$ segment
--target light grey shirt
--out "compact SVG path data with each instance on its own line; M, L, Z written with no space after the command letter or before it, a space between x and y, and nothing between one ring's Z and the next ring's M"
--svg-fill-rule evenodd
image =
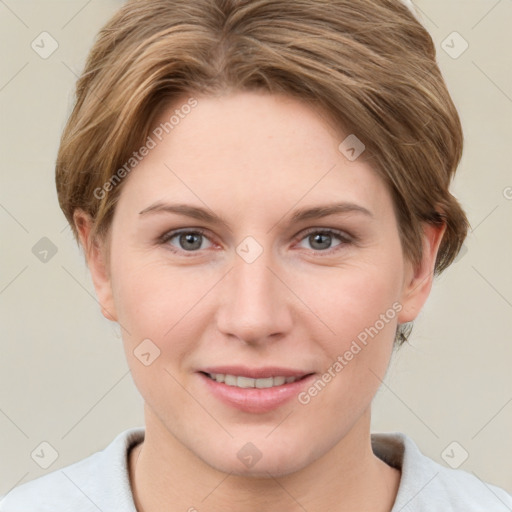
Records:
M128 467L128 455L131 448L143 440L145 431L143 426L126 430L118 435L105 449L75 463L40 477L16 487L0 499L0 512L136 512L130 485ZM399 489L392 512L512 512L512 495L498 487L484 482L468 472L443 466L422 454L412 439L401 433L372 433L372 444L374 453L390 465L401 469L402 473Z

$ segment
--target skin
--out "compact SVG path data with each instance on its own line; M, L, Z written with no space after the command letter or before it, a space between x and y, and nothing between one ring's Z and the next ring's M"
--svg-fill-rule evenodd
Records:
M362 156L351 163L337 148L347 135L334 128L321 113L292 98L248 91L215 98L195 95L199 104L133 170L124 183L107 241L93 244L89 236L92 220L78 210L75 219L104 316L121 324L126 357L136 385L145 401L146 440L129 453L129 473L138 511L177 510L242 511L391 511L399 485L400 473L372 454L370 439L371 404L389 364L397 324L414 320L430 293L436 255L445 227L424 226L423 262L414 268L403 255L391 198L383 182ZM254 367L276 365L301 369L321 376L360 334L398 301L402 309L306 406L293 399L269 413L244 413L213 398L196 371L204 366L238 364ZM372 215L351 212L289 224L289 220L296 209L345 201L368 208ZM226 226L167 212L138 213L159 201L206 207L226 221ZM264 249L261 255L250 264L238 255L235 248L249 235ZM161 351L159 356L147 367L132 352L148 337ZM159 243L161 235L182 228L203 228L206 236L192 240L192 248L178 236ZM249 441L262 453L262 458L250 469L240 462L236 453ZM307 228L334 229L350 235L347 243L335 236L319 241ZM158 122L169 119L177 105L171 105ZM105 264L108 250L112 264Z

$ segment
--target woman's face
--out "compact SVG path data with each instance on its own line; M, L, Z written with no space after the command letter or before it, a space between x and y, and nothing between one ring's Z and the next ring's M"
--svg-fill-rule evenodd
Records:
M286 474L304 467L346 442L368 437L370 405L388 366L397 323L412 320L429 291L423 285L418 288L414 273L403 257L391 198L380 178L361 157L354 160L351 152L343 153L338 146L349 134L336 133L313 109L294 99L260 93L240 93L218 98L197 96L197 103L162 140L153 133L154 146L127 177L115 211L110 240L110 278L93 271L100 302L121 325L126 355L136 385L145 401L147 435L159 436L163 443L178 443L207 465L226 472L257 475ZM163 112L157 124L167 122L181 103ZM227 382L216 382L205 373L227 375ZM288 383L270 377L308 377ZM324 209L336 206L339 211L320 216Z

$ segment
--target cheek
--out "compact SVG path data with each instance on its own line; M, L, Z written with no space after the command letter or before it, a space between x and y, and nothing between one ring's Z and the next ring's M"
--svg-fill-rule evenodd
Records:
M339 280L339 284L344 286L327 302L328 307L321 310L323 315L322 319L335 333L328 336L317 335L318 344L322 345L323 359L322 371L308 389L298 397L300 403L306 407L312 407L319 411L316 419L309 420L316 423L316 427L310 425L313 430L324 428L326 414L330 419L334 436L349 429L352 424L368 408L384 377L390 360L400 306L390 282L380 274L365 273L358 280L353 272L350 278Z
M179 315L184 298L189 293L189 288L183 287L178 278L178 272L174 271L161 262L158 264L151 259L140 255L136 252L130 253L126 252L117 258L112 277L114 299L116 304L116 308L121 322L125 322L127 329L147 336L151 335L161 337L163 333L172 326L174 318Z
M334 332L327 336L318 334L318 341L322 346L325 357L321 379L328 382L327 386L332 390L326 393L311 390L317 403L331 409L337 403L343 403L350 409L361 412L369 403L380 385L380 381L384 376L391 356L400 307L401 274L398 267L389 264L384 258L349 268L339 269L330 281L329 294L323 287L315 287L315 293L310 297L315 299L315 309L323 321ZM304 396L304 401L308 401L308 396ZM323 389L320 382L317 387Z
M161 405L171 396L178 409L186 404L186 396L182 396L178 382L182 377L178 372L181 362L193 348L190 340L196 338L189 332L190 320L186 313L192 308L187 297L194 295L192 291L176 280L178 272L167 267L133 255L118 258L113 276L113 289L119 321L123 328L122 333L125 354L134 382L145 401L161 412ZM167 418L169 422L177 418ZM170 414L172 410L163 409Z
M219 281L216 272L206 269L200 272L192 267L179 267L168 265L160 258L135 254L129 256L125 255L118 258L113 276L113 289L119 321L124 328L123 335L126 351L130 355L145 338L151 340L161 352L158 363L162 363L170 357L175 365L194 349L199 338L198 331L203 325L200 317L204 314L205 294Z
M385 330L379 321L382 315L386 315L386 327L392 319L396 324L396 312L397 306L393 307L400 297L400 277L398 273L385 270L379 266L361 266L361 267L341 270L331 277L327 287L315 286L313 293L308 297L315 302L315 309L324 321L336 334L340 342L344 343L356 337L362 331L378 322L379 330Z

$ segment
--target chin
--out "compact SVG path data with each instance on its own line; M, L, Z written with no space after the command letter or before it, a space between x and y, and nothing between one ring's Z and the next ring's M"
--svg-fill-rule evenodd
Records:
M307 453L299 447L288 446L287 449L281 445L274 446L268 443L259 443L261 450L256 447L258 443L243 443L240 448L240 443L237 443L235 448L230 447L220 452L211 453L206 456L198 454L206 464L218 471L244 477L257 478L282 477L298 471L307 466L310 461ZM226 457L226 451L235 452L234 456Z

